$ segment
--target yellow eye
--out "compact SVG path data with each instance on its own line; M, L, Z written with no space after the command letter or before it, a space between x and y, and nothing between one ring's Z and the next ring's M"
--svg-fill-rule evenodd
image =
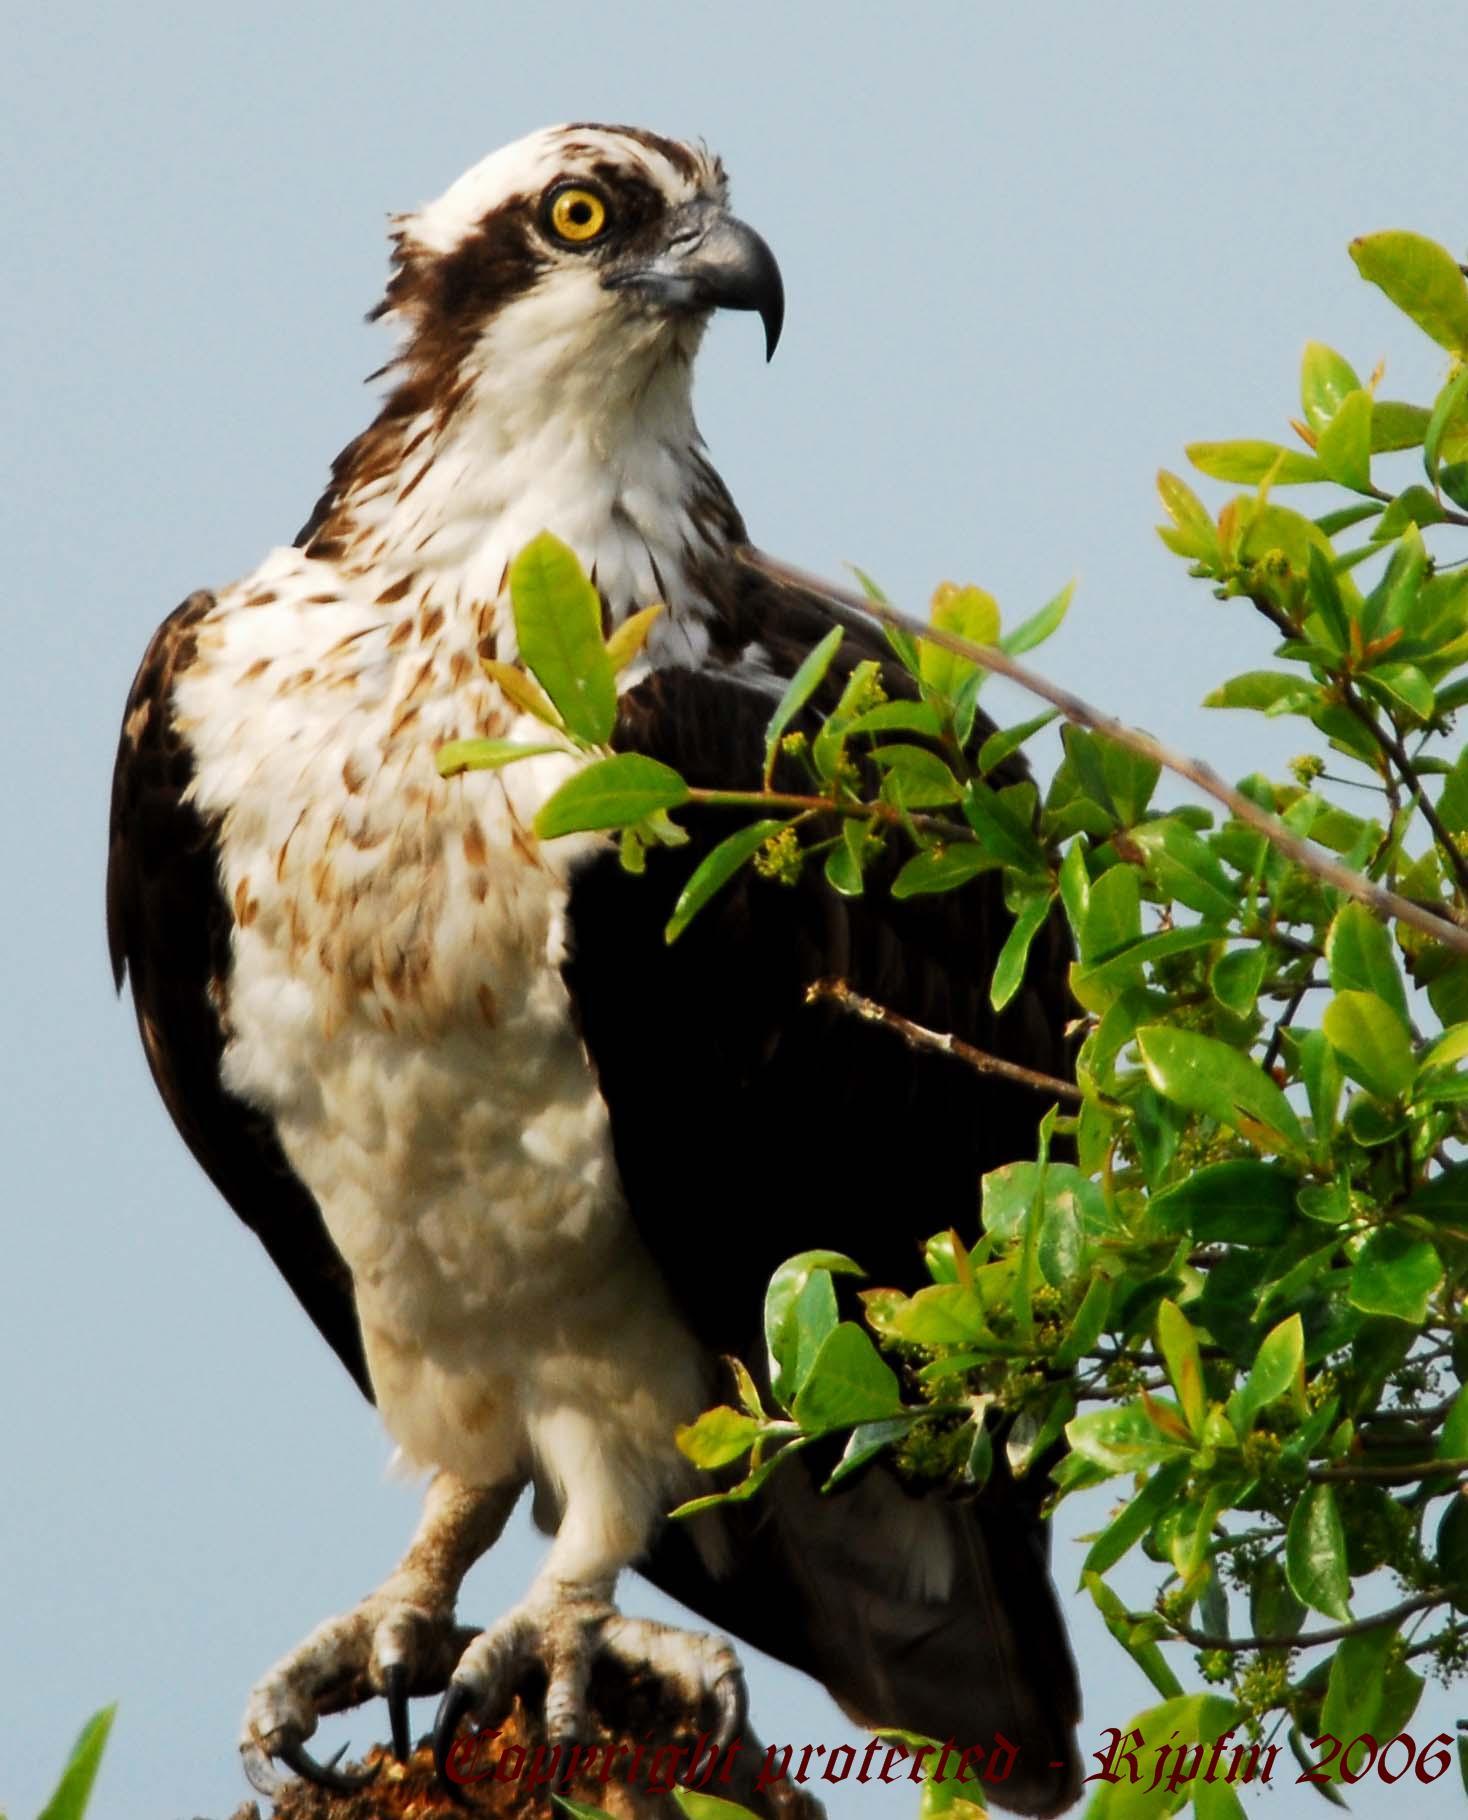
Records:
M549 213L549 224L553 232L562 240L573 243L586 243L598 237L607 226L607 208L600 195L590 189L568 185L556 193L551 202Z

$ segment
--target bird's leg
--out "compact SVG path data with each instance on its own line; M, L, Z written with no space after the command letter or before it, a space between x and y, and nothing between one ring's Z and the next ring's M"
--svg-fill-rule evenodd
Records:
M420 1524L404 1557L381 1586L348 1612L324 1622L258 1681L249 1696L240 1744L246 1775L262 1793L273 1794L279 1784L271 1763L278 1760L306 1777L340 1788L357 1785L330 1766L315 1764L302 1748L322 1716L360 1703L377 1693L387 1696L395 1752L402 1758L409 1753L408 1696L441 1692L475 1630L454 1625L454 1608L459 1588L470 1567L498 1538L522 1487L518 1481L487 1488L470 1486L442 1471L430 1484Z
M458 1724L467 1714L495 1722L505 1715L518 1688L537 1668L545 1675L544 1724L547 1741L555 1746L589 1738L585 1697L594 1660L601 1654L614 1656L633 1677L651 1672L693 1714L711 1705L719 1746L735 1738L745 1720L746 1698L742 1669L728 1640L621 1615L612 1600L619 1569L641 1552L640 1547L590 1546L573 1501L545 1564L521 1604L473 1639L455 1667L434 1727L434 1751L441 1776L446 1774Z

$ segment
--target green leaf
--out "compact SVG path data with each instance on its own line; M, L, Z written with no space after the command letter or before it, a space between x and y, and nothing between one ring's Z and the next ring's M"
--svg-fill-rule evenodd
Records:
M116 1702L93 1714L82 1728L56 1788L37 1820L80 1820L87 1807L117 1710Z
M558 731L565 731L562 718L534 678L518 666L493 659L481 659L481 668L513 705Z
M1374 994L1405 1019L1409 1016L1405 989L1390 932L1364 905L1353 902L1344 907L1332 922L1326 938L1325 953L1331 987L1338 992L1354 990Z
M1350 1579L1346 1560L1345 1537L1332 1486L1326 1484L1308 1484L1291 1514L1286 1537L1286 1571L1291 1589L1303 1604L1341 1622L1350 1621Z
M1163 1232L1188 1235L1198 1244L1226 1243L1265 1247L1282 1241L1293 1223L1295 1178L1287 1169L1255 1159L1240 1158L1207 1165L1152 1197L1148 1211Z
M1137 872L1132 866L1122 864L1114 866L1090 884L1080 945L1082 962L1089 964L1140 936L1140 886ZM1072 852L1080 851L1079 842ZM1083 863L1079 870L1084 875Z
M991 979L990 1001L995 1011L1002 1011L1011 1000L1023 981L1029 950L1035 936L1045 924L1053 899L1049 894L1037 894L1026 898L1014 920L995 964Z
M902 1410L899 1382L862 1328L851 1322L842 1322L826 1337L791 1407L792 1417L809 1433L822 1433L837 1427L894 1417Z
M1174 1794L1167 1791L1168 1771L1172 1765L1199 1762L1206 1766L1212 1753L1206 1748L1237 1726L1244 1715L1241 1706L1214 1693L1181 1694L1133 1717L1123 1732L1124 1737L1135 1731L1145 1743L1134 1752L1140 1773L1133 1783L1122 1759L1117 1764L1118 1780L1100 1785L1085 1820L1161 1820L1205 1789L1228 1789L1221 1775L1227 1771L1231 1752L1221 1751L1218 1778L1212 1785L1200 1779L1182 1782ZM1233 1820L1233 1812L1225 1805L1209 1814L1209 1820ZM1161 1776L1154 1785L1151 1775L1161 1765ZM1162 1759L1163 1747L1178 1754Z
M857 1424L852 1429L846 1446L837 1465L821 1489L829 1492L886 1448L909 1433L918 1417L917 1413L906 1413L899 1417Z
M985 870L992 869L999 863L976 842L960 842L950 846L928 849L915 855L903 865L892 884L891 895L897 899L955 889Z
M934 753L918 746L896 743L874 747L870 757L886 772L882 793L886 799L912 809L927 808L957 802L963 793L948 766Z
M1443 522L1446 514L1433 493L1421 485L1412 485L1403 490L1379 518L1370 535L1373 543L1385 543L1398 537L1410 523L1421 527Z
M689 1820L755 1820L752 1810L715 1796L675 1784L670 1793L681 1812Z
M760 1420L727 1406L720 1406L705 1412L692 1424L679 1427L674 1437L681 1452L696 1465L705 1469L714 1469L735 1460L749 1451L766 1425Z
M1435 1452L1438 1458L1449 1459L1468 1459L1468 1385L1464 1385L1457 1393L1445 1420Z
M934 593L930 614L930 625L979 645L993 645L998 640L1000 629L999 607L991 595L976 587L945 584ZM925 685L951 701L976 668L972 661L928 640L920 639L920 674Z
M849 819L843 823L840 839L827 852L824 867L824 874L827 884L842 896L861 897L864 888L862 830L856 822Z
M1174 1504L1192 1469L1192 1461L1184 1456L1154 1470L1142 1488L1123 1504L1119 1512L1091 1545L1083 1563L1082 1574L1104 1574L1132 1548Z
M1269 949L1264 944L1255 944L1224 953L1215 961L1209 976L1210 988L1220 1003L1240 1017L1250 1017L1255 1011L1261 988L1271 960Z
M1286 485L1322 481L1327 477L1322 463L1314 457L1266 441L1254 440L1235 440L1220 442L1201 442L1187 445L1185 452L1194 466L1213 479L1247 485L1256 484L1272 473L1275 484Z
M1194 1433L1201 1436L1205 1411L1205 1398L1200 1351L1197 1336L1184 1313L1171 1299L1164 1299L1159 1306L1157 1328L1158 1345L1187 1423Z
M600 598L569 547L546 530L525 546L511 564L509 580L520 659L543 687L571 733L591 743L602 744L610 738L616 719L616 675L602 639Z
M552 1790L551 1799L559 1810L570 1816L572 1820L614 1820L605 1809L576 1801ZM746 1810L734 1809L735 1813L743 1815Z
M1114 1591L1097 1573L1084 1573L1082 1583L1091 1596L1109 1631L1144 1672L1155 1688L1169 1700L1182 1697L1181 1685L1152 1637L1156 1635L1155 1621L1149 1613L1139 1624ZM1114 1790L1130 1786L1124 1782L1104 1786L1100 1793L1103 1798L1111 1796ZM1136 1820L1153 1820L1144 1808L1137 1813ZM1148 1715L1139 1715L1133 1725L1140 1726ZM1094 1802L1087 1819L1094 1820L1096 1806ZM1142 1732L1144 1738L1155 1735Z
M1145 857L1148 869L1161 891L1205 917L1227 921L1238 911L1239 891L1209 844L1177 817L1169 816L1133 829L1132 841Z
M783 1404L793 1392L786 1378L795 1367L797 1340L796 1305L812 1273L817 1271L861 1277L864 1273L859 1265L844 1254L825 1250L813 1250L797 1254L784 1262L771 1277L764 1301L764 1329L773 1395Z
M1371 485L1370 461L1372 402L1368 391L1358 389L1348 394L1341 402L1335 414L1319 433L1317 444L1318 457L1329 478L1358 492L1370 491Z
M1444 440L1449 427L1460 414L1460 408L1468 394L1468 362L1465 362L1441 390L1435 402L1424 441L1423 454L1424 467L1431 484L1438 485L1440 463Z
M767 818L737 830L709 852L685 884L664 931L665 940L670 944L682 934L694 917L768 840L790 823Z
M1321 1026L1349 1076L1382 1099L1393 1100L1405 1095L1415 1079L1416 1065L1410 1035L1401 1015L1374 992L1352 989L1338 992L1322 1014Z
M997 641L999 649L1012 656L1019 656L1045 642L1058 628L1066 616L1076 585L1072 580L1040 610Z
M793 1357L788 1360L789 1368L784 1387L788 1396L799 1392L807 1380L823 1345L838 1324L839 1316L832 1274L824 1269L818 1268L811 1271L793 1305Z
M987 775L1027 741L1033 734L1057 719L1058 710L1049 710L1011 728L994 732L985 739L978 753L978 768L981 774Z
M1155 1464L1167 1462L1190 1450L1187 1440L1158 1426L1140 1402L1094 1410L1071 1420L1064 1429L1071 1448L1112 1475L1139 1471ZM1154 1405L1165 1410L1166 1404Z
M1303 1389L1304 1332L1300 1315L1296 1312L1275 1326L1260 1344L1246 1382L1229 1400L1227 1408L1228 1419L1239 1434L1246 1434L1259 1412L1295 1389Z
M688 800L689 786L675 770L653 759L634 753L621 753L597 762L575 773L545 803L535 818L534 829L539 838L548 839L579 831L610 829L634 824L657 811L675 808Z
M1382 1227L1371 1233L1358 1255L1352 1270L1349 1303L1367 1313L1390 1316L1419 1327L1425 1323L1431 1298L1443 1281L1442 1260L1433 1244L1398 1228Z
M655 622L664 611L663 603L655 603L634 613L615 627L606 641L606 652L615 672L619 672L630 664L642 651Z
M1421 446L1431 417L1429 411L1422 407L1406 403L1389 401L1375 401L1373 405L1372 436L1372 452L1377 453L1399 451Z
M1021 804L1033 803L1034 787L1030 783L1015 784L997 792L979 780L970 783L963 799L963 814L978 838L981 850L998 862L1034 872L1044 865L1045 857L1029 818L1022 810Z
M765 775L769 775L781 737L820 685L843 639L843 630L838 627L832 629L805 657L790 680L766 728L765 753Z
M1406 231L1388 231L1355 238L1348 248L1363 277L1379 286L1389 298L1436 342L1454 352L1468 352L1468 284L1450 252L1430 239Z
M1320 700L1322 692L1319 685L1286 673L1271 671L1251 671L1232 677L1204 697L1201 705L1205 707L1251 709L1273 715L1288 712L1305 712Z
M1385 1625L1342 1639L1331 1661L1328 1685L1320 1721L1320 1730L1346 1742L1376 1731L1386 1689L1385 1676L1397 1638L1396 1627ZM1332 1773L1340 1781L1341 1761L1338 1757ZM1359 1768L1357 1760L1350 1767Z
M1240 1131L1263 1148L1300 1153L1306 1147L1299 1121L1280 1088L1250 1057L1213 1038L1163 1025L1140 1028L1136 1041L1149 1077L1158 1094L1189 1111L1203 1113Z
M864 712L851 721L847 729L847 736L895 731L915 732L935 739L941 736L942 726L938 715L928 703L902 700L883 703Z
M435 763L441 776L450 777L468 770L495 770L529 757L552 753L566 754L568 748L563 745L526 743L498 738L476 738L446 742L435 754Z
M1312 340L1307 342L1302 359L1301 382L1301 401L1306 420L1313 430L1320 432L1331 422L1347 397L1360 389L1360 382L1350 365L1342 356L1323 344Z

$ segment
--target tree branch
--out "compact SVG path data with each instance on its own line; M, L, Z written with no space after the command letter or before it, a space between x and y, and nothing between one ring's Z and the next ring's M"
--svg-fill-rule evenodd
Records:
M1023 1066L983 1051L947 1033L938 1033L917 1024L889 1008L854 991L845 981L825 978L807 987L806 1002L828 1000L855 1014L894 1031L912 1048L937 1050L957 1058L981 1074L997 1076L1074 1103L1083 1102L1084 1095L1073 1083Z
M1233 1652L1261 1649L1306 1649L1343 1640L1367 1631L1398 1623L1417 1612L1429 1609L1444 1602L1445 1595L1439 1592L1426 1592L1414 1596L1396 1606L1357 1621L1312 1632L1302 1632L1291 1638L1259 1635L1237 1638L1199 1631L1177 1620L1166 1620L1179 1637L1197 1648Z
M1461 953L1468 954L1468 930L1444 907L1436 913L1372 882L1289 830L1279 818L1259 808L1204 762L1194 759L1131 727L1035 673L993 646L982 646L922 622L884 602L867 599L745 545L738 553L738 560L786 586L795 588L846 618L855 613L947 649L1051 703L1071 723L1090 730L1177 774L1228 809L1231 815L1265 835L1277 849L1321 881L1362 902L1382 918L1402 921Z

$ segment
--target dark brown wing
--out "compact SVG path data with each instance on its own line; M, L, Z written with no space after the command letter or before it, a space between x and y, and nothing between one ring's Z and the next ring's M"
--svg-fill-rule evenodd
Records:
M849 1252L876 1282L918 1286L921 1241L949 1225L974 1233L982 1172L1032 1154L1046 1099L1030 1089L977 1075L938 1052L917 1053L889 1031L804 995L813 981L834 976L917 1022L1051 1074L1064 1071L1067 944L1057 921L1036 941L1025 986L1001 1017L988 1004L989 977L1009 925L996 875L983 876L955 894L896 902L879 879L859 899L837 897L814 865L791 887L743 871L669 948L661 932L679 889L704 852L739 824L726 812L680 813L692 844L650 855L645 877L629 877L609 854L589 861L573 880L567 980L611 1116L617 1162L635 1221L699 1337L714 1351L740 1354L760 1372L760 1309L767 1278L790 1255L819 1246ZM1021 1746L1022 1766L993 1798L1031 1813L1059 1812L1077 1789L1075 1673L1047 1569L1041 1483L996 1481L973 1503L910 1497L882 1470L828 1500L816 1496L802 1463L776 1476L768 1493L727 1516L734 1566L715 1578L678 1524L666 1529L642 1567L657 1583L711 1620L821 1679L847 1710L872 1722L985 1744L1000 1730ZM715 670L660 672L625 697L617 743L675 765L695 786L748 787L758 782L770 698ZM750 634L785 667L825 629L803 601L764 584L740 603ZM844 657L881 652L853 633ZM947 1562L948 1592L923 1592Z
M267 1119L227 1092L221 1082L222 1014L227 1003L232 918L219 879L213 830L186 799L193 768L188 746L172 722L174 682L193 660L197 624L215 603L211 593L194 593L163 623L148 648L129 695L112 787L107 898L109 946L116 985L129 977L141 1037L154 1080L182 1137L217 1188L263 1244L314 1322L367 1396L371 1394L347 1268L331 1242L315 1200L290 1169Z

